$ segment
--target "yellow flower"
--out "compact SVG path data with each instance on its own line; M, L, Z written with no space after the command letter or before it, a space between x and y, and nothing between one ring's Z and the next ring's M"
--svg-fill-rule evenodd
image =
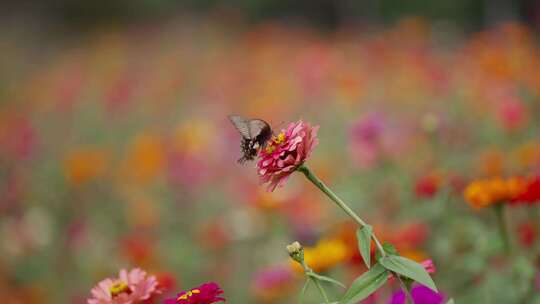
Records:
M304 260L308 266L316 272L323 272L328 270L345 261L350 257L350 253L346 244L341 239L322 239L313 247L304 247ZM291 261L291 264L296 271L302 272L303 270L301 266L297 262Z

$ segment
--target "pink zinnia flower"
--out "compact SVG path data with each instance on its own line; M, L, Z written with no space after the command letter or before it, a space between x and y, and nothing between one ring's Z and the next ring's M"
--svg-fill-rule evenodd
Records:
M164 304L211 304L219 302L223 302L226 300L224 298L219 296L224 293L219 286L219 285L213 282L209 282L201 285L188 291L184 291L178 294L177 293L177 297L168 299L164 301Z
M318 126L313 126L300 120L298 122L289 124L288 128L280 133L272 139L266 149L262 150L259 155L261 158L257 165L261 183L269 183L268 187L268 191L273 191L278 186L283 185L290 175L301 165L305 162L318 142L317 136Z
M152 296L161 292L158 288L158 282L154 276L147 276L146 272L138 268L135 268L128 272L124 269L120 270L118 278L108 278L98 283L91 291L92 297L87 300L87 304L136 304L148 299Z

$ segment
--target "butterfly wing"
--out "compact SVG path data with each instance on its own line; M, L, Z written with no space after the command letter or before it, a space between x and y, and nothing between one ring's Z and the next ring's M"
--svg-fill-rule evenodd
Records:
M242 137L246 139L250 139L252 138L250 130L250 121L240 116L236 115L229 115L228 117L229 119L242 136Z
M250 138L254 139L260 136L260 135L265 134L270 130L270 126L265 121L258 119L253 119L249 121L249 130Z

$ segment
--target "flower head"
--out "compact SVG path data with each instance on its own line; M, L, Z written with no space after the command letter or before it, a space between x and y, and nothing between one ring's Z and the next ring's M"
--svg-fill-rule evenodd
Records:
M220 296L223 292L219 285L213 282L208 282L210 283L205 283L197 287L190 290L179 293L175 298L171 298L164 301L164 304L211 304L219 302L223 302L226 300Z
M436 195L441 185L442 179L439 175L432 174L430 175L423 176L416 180L415 187L414 189L417 196L421 198L428 198L426 199L432 198Z
M158 287L158 282L154 276L147 276L146 272L138 268L136 268L129 271L129 272L124 269L120 270L118 278L108 278L101 281L91 291L92 297L87 300L87 304L133 304L141 302L148 299L152 296L161 292Z
M512 203L521 204L532 204L540 202L540 177L537 176L527 181L523 191L513 198Z
M286 246L286 248L288 252L290 257L294 260L301 264L303 263L304 259L304 257L303 248L299 242L296 241L291 244Z
M444 303L444 295L436 292L425 286L421 285L415 285L411 291L411 295L415 304L437 304ZM393 294L388 304L402 304L406 303L406 296L403 290L399 290Z
M318 142L317 136L318 126L313 126L300 120L295 123L291 123L286 130L282 130L279 134L272 139L267 147L260 152L260 159L257 165L261 183L269 183L268 190L272 191L278 186L283 185L290 175L301 165L305 162Z
M477 209L489 206L494 204L508 202L513 200L524 191L527 185L526 180L518 177L506 178L508 179L494 178L473 181L464 189L464 196L467 202L473 207Z

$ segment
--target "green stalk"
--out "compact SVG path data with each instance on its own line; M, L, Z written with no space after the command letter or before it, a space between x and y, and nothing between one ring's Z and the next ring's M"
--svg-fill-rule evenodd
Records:
M310 278L308 279L312 280L319 291L319 292L322 296L323 297L326 304L330 304L330 302L324 290L319 281L314 279Z
M508 255L511 251L510 243L509 241L506 222L504 214L504 210L505 204L503 203L499 203L494 205L494 210L496 214L499 230L500 236L503 243L504 250Z
M401 286L406 296L406 303L414 304L414 301L412 297L410 292L411 284L407 284L403 281L399 275L400 274L394 274L394 275L400 283Z
M315 285L323 298L326 304L330 304L330 300L328 298L324 289L320 283L319 280L313 278L308 274L313 273L313 270L306 264L304 260L301 260L300 263L304 270L304 272L308 281L312 281Z
M352 218L362 227L367 225L348 205L344 202L313 173L305 164L303 164L296 169L301 172L318 188L324 193L339 207L348 215ZM372 238L375 243L378 250L383 257L387 255L377 237L373 232Z

